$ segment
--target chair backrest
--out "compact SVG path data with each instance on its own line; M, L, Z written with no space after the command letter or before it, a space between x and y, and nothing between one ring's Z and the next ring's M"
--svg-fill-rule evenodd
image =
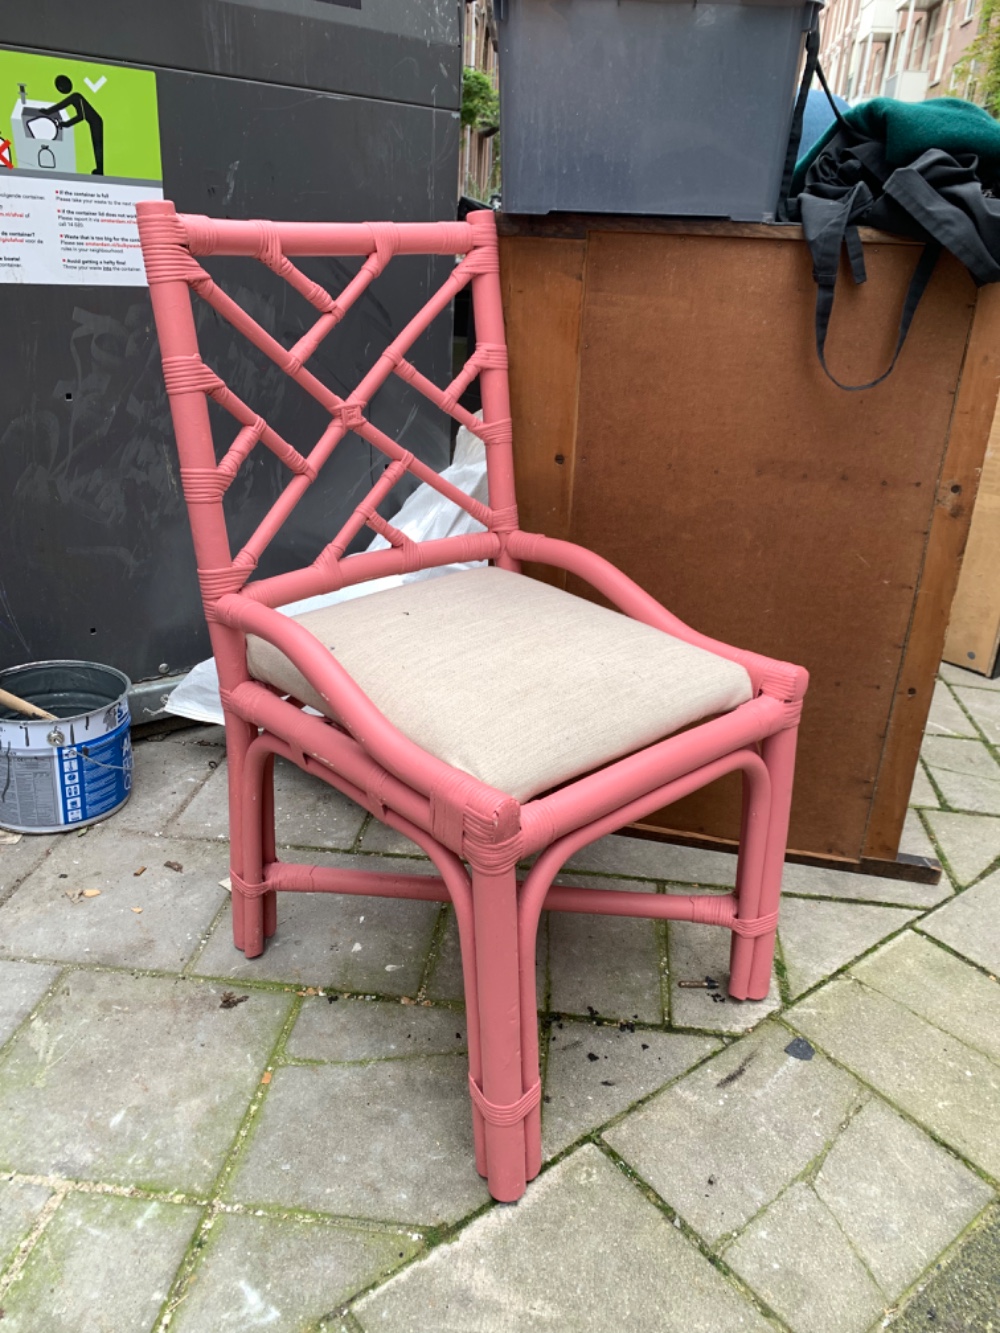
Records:
M137 204L139 231L152 300L206 613L222 595L239 592L272 607L380 576L463 560L494 559L511 567L504 555L505 535L517 529L507 369L495 221L491 210L474 211L465 222L329 224L218 220L178 213L169 201ZM463 255L445 281L384 350L353 392L341 398L306 367L311 355L396 255ZM286 441L200 357L190 292L194 291L324 408L330 421L308 453ZM310 566L248 583L262 555L344 436L353 431L390 460L363 500ZM365 413L371 399L392 373L398 375L448 415L463 424L486 444L489 502L485 506L453 486L370 422ZM220 288L195 257L212 255L251 256L281 277L320 313L314 324L290 349L283 346ZM415 543L380 516L377 508L406 472L427 483L483 524L483 533ZM471 282L477 346L459 374L442 390L405 359L415 341ZM225 493L257 443L266 446L293 475L248 541L233 555L222 504ZM335 297L295 266L290 256L365 256L359 271ZM208 410L208 397L233 416L240 428L218 462ZM346 557L347 547L365 525L388 539L390 549ZM483 407L482 421L461 406L458 400L478 375Z

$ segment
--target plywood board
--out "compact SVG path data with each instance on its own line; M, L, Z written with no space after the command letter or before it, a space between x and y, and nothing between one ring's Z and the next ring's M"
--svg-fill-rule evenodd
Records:
M945 644L944 659L949 662L987 676L992 675L1000 645L1000 410L994 417L987 454L984 464Z
M579 379L576 415L570 481L532 463L532 491L520 491L523 527L572 538L614 562L682 618L711 635L808 666L813 681L804 716L790 844L798 850L856 861L864 855L893 855L894 789L925 721L934 671L924 663L943 643L942 590L956 575L969 504L950 484L972 493L985 439L1000 370L984 349L960 410L959 386L976 303L974 285L956 261L942 260L920 307L897 370L881 387L864 393L846 394L824 378L814 352L811 262L801 239L715 225L709 229L649 232L594 230L586 235L577 363L563 372ZM875 240L865 246L870 281L860 289L843 277L828 343L830 364L845 381L867 380L889 363L901 304L920 248ZM566 386L535 368L549 325L521 319L513 289L507 290L518 467L551 446L528 405ZM653 822L699 836L735 838L739 814L735 779L672 808ZM502 265L509 270L520 247L531 245L534 270L576 271L581 240L506 237ZM570 312L559 337L565 348L572 345ZM961 417L958 442L949 458L953 419ZM545 520L554 514L569 528L556 531Z
M512 246L501 241L503 286L510 360L511 412L523 445L515 454L516 481L522 527L565 540L570 535L579 385L579 359L586 245L582 240L553 244L544 240L525 239ZM536 566L527 572L562 587L566 575L550 567Z
M947 627L969 529L1000 381L1000 290L991 286L979 291L936 486L934 506L926 553L915 594L913 612L905 643L863 851L868 858L886 858L896 855L928 712L927 702L943 652Z

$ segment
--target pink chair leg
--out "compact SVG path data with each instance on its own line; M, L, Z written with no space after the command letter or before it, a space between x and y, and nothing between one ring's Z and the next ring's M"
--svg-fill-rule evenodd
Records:
M513 1110L523 1097L519 1008L517 885L514 868L498 874L473 870L472 878L478 1000L481 1043L483 1106L488 1187L495 1200L512 1203L522 1196L526 1187L524 1119Z
M266 900L273 894L247 893L239 888L240 879L248 885L259 885L263 879L265 839L264 825L266 776L273 767L273 755L259 745L255 746L250 742L243 750L238 770L230 770L230 806L239 805L238 841L231 830L232 893L234 914L234 939L248 959L258 956L263 952L266 935ZM240 919L242 944L236 934L236 918ZM237 846L239 851L237 868Z
M236 887L237 879L243 879L243 784L247 750L256 732L241 718L227 711L225 715L226 731L228 795L230 839L230 865L232 880L232 918L234 946L242 951L245 947L247 918L247 899Z
M459 935L466 1009L466 1020L470 1079L481 1087L483 1081L474 925L471 888L466 887L464 894L453 887L452 897ZM486 1125L482 1112L474 1101L471 1105L476 1169L481 1176L487 1177Z
M538 928L541 908L536 905L533 910L526 905L522 891L519 914L519 955L522 1086L527 1089L540 1080L539 1039L537 1008L536 957ZM539 1174L542 1161L541 1128L541 1099L528 1112L524 1120L526 1177L529 1182Z
M762 752L771 780L771 810L758 915L765 916L778 911L790 816L797 737L797 728L793 727L774 734L763 741ZM755 999L765 998L769 988L777 934L777 927L755 939L749 981L749 997Z
M275 842L274 771L275 757L271 755L263 770L262 779L261 813L262 835L262 857L265 865L277 860ZM263 897L263 926L265 940L274 935L277 929L277 891L269 891Z
M754 915L764 917L776 913L781 900L781 874L784 870L785 852L788 848L788 819L792 809L792 781L795 776L795 748L799 730L795 725L767 737L760 748L771 780L771 812L768 819L767 849L764 854L764 868L760 883L760 895ZM746 942L753 947L747 977L747 1000L762 1000L768 993L777 937L777 925L769 931Z
M771 810L771 787L767 771L754 768L744 770L742 791L743 803L736 885L739 918L751 920L759 916L765 869ZM736 1001L762 997L750 995L750 983L756 942L755 938L732 931L730 957L729 996Z

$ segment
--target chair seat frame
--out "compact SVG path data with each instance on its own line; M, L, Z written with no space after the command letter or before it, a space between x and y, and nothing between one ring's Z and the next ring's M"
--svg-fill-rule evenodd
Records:
M473 212L464 223L309 224L223 221L178 214L169 201L138 204L139 226L191 522L205 613L218 666L227 740L234 942L249 957L258 956L276 929L278 891L373 895L451 902L459 929L468 1029L469 1083L477 1167L497 1200L515 1201L541 1167L541 1096L535 981L535 938L543 909L709 923L731 930L729 993L734 1000L763 999L769 991L792 789L797 730L808 679L805 669L715 641L692 630L603 558L576 545L519 530L516 508L508 382L495 219L490 211ZM753 689L750 701L523 803L436 758L401 734L310 632L275 607L371 579L473 559L518 573L524 560L548 565L580 578L626 615L745 667ZM735 890L732 894L658 895L554 886L566 859L583 846L736 770L743 775L743 806ZM279 756L329 784L420 846L438 875L413 876L320 867L278 860L275 847L273 769ZM393 256L406 253L465 256L347 398L336 396L305 368L306 361ZM330 425L307 456L286 443L200 360L192 306L192 291L207 301L330 411ZM330 545L306 569L250 581L260 556L348 430L387 454L389 465ZM489 505L465 497L371 423L364 413L375 392L394 372L486 443ZM283 348L217 286L195 257L209 254L254 256L285 279L320 311L319 319L292 349ZM405 352L466 282L471 284L478 347L456 379L442 391L406 361ZM295 475L242 551L232 555L221 497L257 442L276 453ZM414 543L377 512L393 485L408 471L478 519L482 533ZM248 675L245 636L254 635L279 648L325 700L338 723L314 714ZM294 256L365 256L359 271L336 300L293 265ZM230 412L242 428L218 463L208 411L209 396ZM346 556L347 546L365 525L389 539L387 550ZM478 373L484 406L481 422L457 402ZM536 855L532 869L519 881L517 865Z

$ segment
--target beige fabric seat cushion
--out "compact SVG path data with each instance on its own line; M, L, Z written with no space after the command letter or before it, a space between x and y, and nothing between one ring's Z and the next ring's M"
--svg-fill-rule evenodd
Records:
M419 581L294 617L329 649L381 712L407 737L438 758L521 800L643 747L705 717L734 709L751 698L750 678L740 666L615 612L518 574L487 567ZM330 715L330 709L284 654L264 640L247 637L250 674Z

